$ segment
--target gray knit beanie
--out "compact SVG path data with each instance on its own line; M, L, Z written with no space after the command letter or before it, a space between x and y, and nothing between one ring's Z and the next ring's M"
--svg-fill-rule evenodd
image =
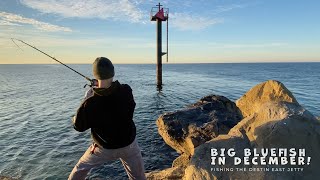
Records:
M114 71L114 67L112 63L108 58L102 57L97 57L93 64L93 74L95 78L101 80L108 79L112 77L114 77L115 72Z

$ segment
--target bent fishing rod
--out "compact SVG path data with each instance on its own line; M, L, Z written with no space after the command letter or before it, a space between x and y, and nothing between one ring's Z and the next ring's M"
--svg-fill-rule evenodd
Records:
M15 41L15 40L19 41L24 44L34 49L52 59L63 65L71 70L76 73L83 77L90 82L90 85L88 86L92 87L96 84L96 80L95 79L91 79L75 70L67 65L58 60L54 57L53 57L39 49L34 46L31 45L19 39L13 38L11 38L12 42L20 49L22 50L17 44ZM85 87L89 84L87 84L83 87Z

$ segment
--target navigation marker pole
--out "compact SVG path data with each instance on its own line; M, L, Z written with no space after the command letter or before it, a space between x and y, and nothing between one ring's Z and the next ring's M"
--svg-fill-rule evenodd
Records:
M162 88L162 56L166 54L167 54L167 63L168 61L168 21L169 9L167 8L161 8L162 5L159 3L160 4L156 5L158 7L152 7L150 15L151 15L151 21L157 21L157 64L157 86L158 90L161 90ZM167 52L162 52L162 21L167 21Z

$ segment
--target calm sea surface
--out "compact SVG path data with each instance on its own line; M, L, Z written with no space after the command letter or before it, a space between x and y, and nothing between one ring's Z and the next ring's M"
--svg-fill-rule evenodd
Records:
M26 179L66 179L73 167L91 143L89 131L82 133L76 132L71 125L71 118L80 104L86 89L82 88L86 82L82 77L60 65L0 65L0 175ZM232 100L236 100L252 87L261 82L272 79L281 81L292 92L299 102L316 116L320 116L320 63L261 63L253 64L165 64L163 68L163 89L160 93L156 89L155 65L115 65L116 73L115 79L128 84L132 87L137 106L133 117L137 127L137 137L145 163L146 172L170 167L173 159L177 157L177 153L164 143L157 131L156 120L162 113L177 110L197 101L201 97L211 94L223 95ZM126 175L120 163L114 162L91 171L90 178L115 179L126 179ZM69 65L86 75L91 76L91 65Z

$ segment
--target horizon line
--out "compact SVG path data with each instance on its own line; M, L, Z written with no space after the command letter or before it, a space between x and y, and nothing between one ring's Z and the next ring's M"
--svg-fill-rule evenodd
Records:
M263 61L253 62L249 62L243 61L245 62L179 62L169 63L163 62L162 65L175 64L253 64L272 63L320 63L320 59L319 61ZM51 63L0 63L0 65L50 65L61 64L57 62L53 62ZM158 63L114 63L112 64L119 65L139 65L137 64L146 65L155 65ZM89 65L93 63L65 63L63 64L78 65Z

